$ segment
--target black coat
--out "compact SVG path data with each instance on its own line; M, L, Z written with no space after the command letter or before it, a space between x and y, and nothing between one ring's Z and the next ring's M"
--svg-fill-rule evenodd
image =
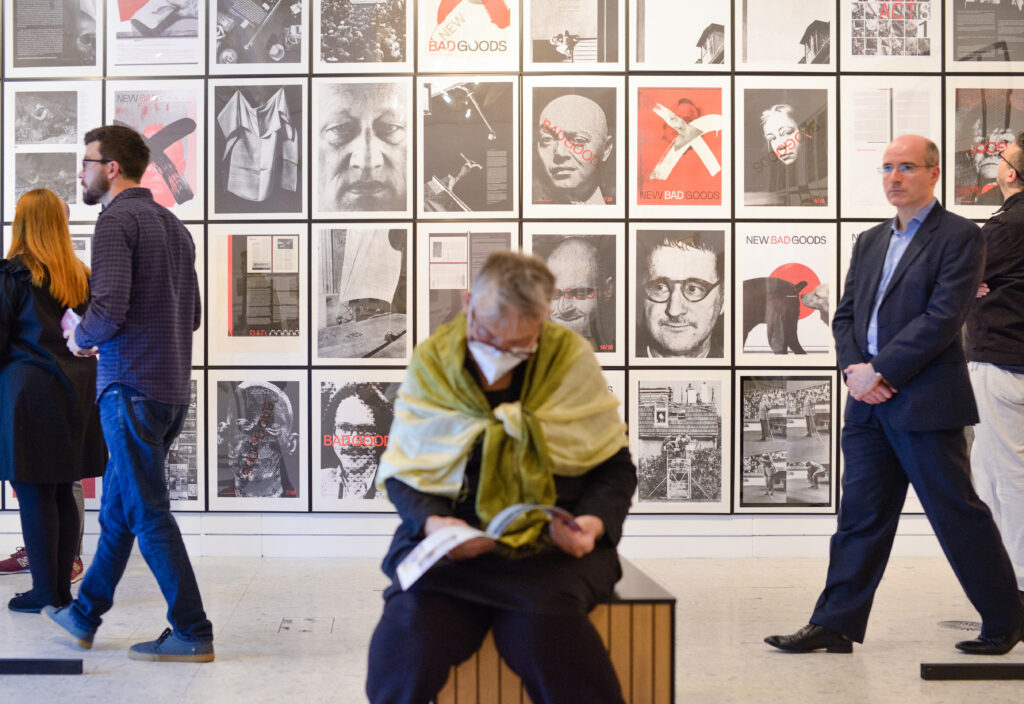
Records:
M32 285L30 271L17 260L0 260L0 479L31 483L62 483L102 475L107 461L107 452L95 403L96 358L75 358L66 347L60 324L64 308L45 289Z

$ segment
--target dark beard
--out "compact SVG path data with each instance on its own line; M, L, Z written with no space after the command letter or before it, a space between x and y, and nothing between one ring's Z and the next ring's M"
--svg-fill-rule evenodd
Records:
M100 202L103 196L110 190L110 181L105 179L102 183L95 184L87 189L83 189L82 199L84 204L89 205L94 205Z

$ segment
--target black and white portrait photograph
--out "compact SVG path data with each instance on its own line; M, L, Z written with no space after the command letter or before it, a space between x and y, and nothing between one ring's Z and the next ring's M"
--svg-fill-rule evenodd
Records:
M194 370L190 382L190 398L182 430L168 450L165 467L165 473L172 510L184 510L197 511L204 509L205 499L205 434L202 427L203 407L200 396L205 394L201 371Z
M904 134L921 134L931 139L938 145L942 145L942 79L938 76L900 76L888 74L876 75L841 76L840 81L841 103L843 107L840 117L842 185L840 196L843 214L855 213L857 217L884 219L892 217L894 208L887 200L883 187L883 179L878 170L882 163L885 149L892 140Z
M210 490L210 508L216 510L305 511L307 506L308 477L303 468L307 464L306 372L293 370L218 370L209 374L210 398L216 401L210 415L211 458L214 454L212 444L216 437L216 491Z
M622 162L619 151L624 145L624 125L619 111L622 104L622 78L579 77L569 82L558 76L524 78L524 118L531 121L522 131L531 139L529 158L524 147L524 188L530 189L524 196L524 214L530 217L576 217L617 218L624 213L624 185Z
M288 78L270 79L210 79L210 118L213 135L208 156L209 178L213 185L210 208L210 218L259 219L305 215L305 80Z
M316 73L357 73L402 72L411 70L413 42L410 35L413 25L411 14L413 2L405 0L312 0L314 40L314 69Z
M322 216L342 215L346 217L377 218L408 216L411 211L412 151L412 114L411 83L408 78L376 78L314 79L313 85L315 157L313 161L314 211Z
M947 66L950 71L979 72L1001 72L1020 71L1024 66L1024 33L1021 29L1024 24L1024 4L1019 0L947 0L946 34Z
M820 513L834 511L836 497L836 476L834 459L833 406L835 378L833 372L774 375L763 375L754 372L740 374L738 378L737 399L741 415L737 438L738 447L736 512L758 512Z
M408 224L316 226L314 230L314 276L313 317L316 322L316 343L314 347L314 363L402 364L407 361L412 347L411 314L411 229Z
M315 454L318 464L315 473L313 500L313 511L368 511L389 512L394 510L384 491L377 489L376 482L380 458L387 448L390 428L394 417L394 404L404 372L400 370L331 370L314 373L314 389L319 390L314 411L319 421Z
M419 33L418 42L418 71L425 72L517 71L519 67L519 3L512 0L417 0Z
M947 134L951 135L952 143L946 145L946 183L952 185L952 208L963 216L983 219L991 215L1004 201L997 179L1002 153L1024 128L1024 81L1017 77L954 77L947 78Z
M102 75L104 48L102 27L104 3L97 0L55 0L51 2L16 2L4 3L6 15L4 25L5 78L31 78L35 77L60 78ZM111 12L116 12L117 3L111 2Z
M518 213L518 126L515 117L518 113L517 82L511 79L498 80L470 76L447 78L437 76L419 79L419 101L418 182L422 190L418 199L418 217L482 217L512 217Z
M624 70L625 0L525 0L523 4L524 16L524 68L529 71L605 71Z
M731 330L728 324L732 288L728 276L730 270L730 230L728 225L707 223L677 224L634 224L630 226L630 260L633 264L630 295L632 364L702 366L728 363L730 348Z
M4 173L4 200L5 220L13 220L17 199L25 191L41 187L50 188L69 203L71 221L94 221L100 209L82 203L77 176L84 153L83 133L102 122L101 86L99 81L70 80L66 81L6 81L3 90Z
M738 140L736 155L743 162L737 164L737 191L742 194L736 211L747 217L833 217L835 212L835 129L832 123L832 107L834 100L834 80L814 77L791 78L784 87L775 79L776 86L766 85L768 80L756 77L737 78L737 120Z
M632 38L630 62L630 69L680 71L721 70L730 68L731 62L730 48L732 31L730 26L731 4L728 0L705 0L685 5L685 21L677 21L680 6L678 0L633 0L629 2L630 24Z
M209 227L209 295L220 304L207 306L206 315L209 332L209 357L212 364L225 365L280 364L284 365L305 364L307 360L308 315L307 310L307 257L308 229L306 224L252 224L235 225L217 224Z
M843 70L884 72L939 71L941 61L941 0L843 0L840 4Z
M638 477L637 496L631 511L635 513L727 513L729 509L730 408L729 399L730 380L728 371L707 370L703 371L641 371L631 374L630 440Z
M291 74L305 71L308 64L307 15L308 9L304 0L263 0L259 4L248 0L210 0L209 4L211 32L209 65L211 74Z
M737 364L775 365L801 364L834 365L834 346L831 325L836 303L835 292L836 226L832 223L736 223L737 318L736 322Z
M832 46L836 5L832 0L804 0L797 4L781 4L767 0L735 0L737 68L748 70L822 72L831 70L834 62Z
M519 226L516 222L461 223L422 223L417 226L417 279L418 283L417 304L417 342L426 339L438 326L455 318L462 310L463 298L490 252L518 250Z
M107 30L107 75L178 75L202 73L204 69L205 7L197 0L118 0L108 3Z
M549 319L574 331L588 340L602 364L623 364L624 257L624 229L622 223L525 223L523 237L523 250L541 258L555 277L555 288Z

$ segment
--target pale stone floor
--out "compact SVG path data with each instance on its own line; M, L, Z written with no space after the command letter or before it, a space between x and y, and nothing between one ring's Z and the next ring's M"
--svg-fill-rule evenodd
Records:
M208 665L139 663L126 658L127 645L155 638L164 627L164 603L143 560L134 557L92 651L80 652L66 645L35 616L0 611L0 657L84 658L85 676L0 676L0 702L143 702L147 704L178 702L362 702L367 644L380 610L384 581L375 560L327 558L278 559L205 557L194 561L208 612L215 626L217 661ZM920 662L1024 662L1024 645L1000 659L960 656L952 643L972 634L939 626L941 622L978 619L941 558L894 558L878 593L866 643L849 655L787 655L762 644L765 634L789 632L804 624L825 576L823 559L744 559L638 559L633 561L677 596L676 701L704 703L814 703L936 702L992 704L1022 701L1024 689L1019 681L928 682L919 678ZM30 585L28 575L0 576L0 605Z

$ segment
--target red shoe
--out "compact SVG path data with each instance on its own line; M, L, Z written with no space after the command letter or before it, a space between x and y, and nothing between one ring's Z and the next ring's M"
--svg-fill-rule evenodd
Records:
M0 561L0 574L12 574L25 573L29 572L29 559L24 547L20 547L5 560Z
M76 584L84 577L84 566L81 557L76 557L74 561L71 576L71 584Z

